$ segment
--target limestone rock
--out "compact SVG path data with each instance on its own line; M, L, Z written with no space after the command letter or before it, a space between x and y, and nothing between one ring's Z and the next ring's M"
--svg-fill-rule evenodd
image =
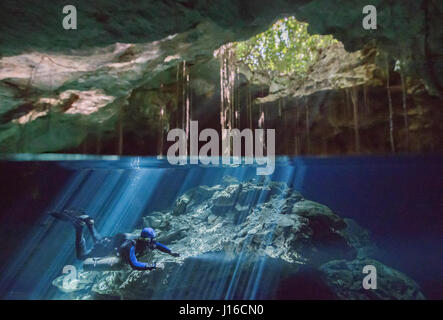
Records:
M293 278L303 274L303 269L310 268L319 276L314 278L328 293L328 297L344 299L418 299L423 297L415 283L404 275L367 256L370 245L369 235L354 222L342 219L325 206L305 199L299 193L280 182L251 180L242 182L226 177L221 184L212 186L199 186L180 195L172 207L162 211L153 212L143 217L133 235L139 234L141 227L148 226L155 228L158 240L181 254L177 258L155 251L140 257L141 261L157 262L159 268L152 271L134 271L125 265L121 271L93 272L81 272L82 285L70 289L70 298L80 299L117 297L125 299L200 298L218 299L224 297L270 298L282 288L286 278ZM362 277L361 269L364 263L377 265L381 282L386 286L373 294L360 289ZM261 285L267 285L266 294L262 296L249 290L246 284L239 284L231 291L227 289L233 281L241 283L253 275L257 276ZM63 290L63 277L54 280L53 284ZM207 287L198 276L205 274ZM259 276L257 270L266 270L265 275ZM304 292L305 298L310 296L308 292Z

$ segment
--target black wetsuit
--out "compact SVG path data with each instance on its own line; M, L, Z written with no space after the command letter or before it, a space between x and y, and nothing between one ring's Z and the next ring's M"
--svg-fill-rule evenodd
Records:
M100 237L93 224L92 225L88 224L87 226L90 232L94 242L94 246L88 250L86 247L86 242L84 236L84 227L80 226L76 227L76 254L78 259L83 260L90 258L104 257L106 256L113 255L120 256L124 262L128 263L134 270L147 270L155 268L155 264L149 264L138 261L136 256L142 255L148 249L152 250L156 249L168 254L172 253L171 249L158 242L136 237L131 234L125 233L120 233L112 237Z
M172 250L158 242L142 239L134 239L132 235L128 234L119 234L118 237L125 237L121 244L117 246L119 253L123 260L130 265L133 269L138 270L145 270L155 268L155 263L154 265L141 262L137 260L137 255L143 255L146 251L148 249L152 250L156 249L161 251L165 253L171 254Z

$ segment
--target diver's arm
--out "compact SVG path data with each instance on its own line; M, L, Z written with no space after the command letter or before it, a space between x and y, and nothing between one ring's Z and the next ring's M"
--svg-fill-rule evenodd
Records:
M175 257L177 257L180 255L177 253L172 252L172 250L166 246L158 242L156 242L155 245L156 249L157 249L165 253L167 253Z
M155 269L157 265L153 264L149 264L138 261L135 254L135 248L133 245L130 249L129 259L129 263L133 270L148 270Z

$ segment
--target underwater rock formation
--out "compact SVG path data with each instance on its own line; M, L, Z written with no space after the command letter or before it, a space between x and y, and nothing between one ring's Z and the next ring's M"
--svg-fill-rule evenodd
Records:
M411 285L411 279L400 272L384 265L378 261L368 258L363 258L350 261L340 260L336 260L328 262L320 267L328 287L334 288L334 293L341 299L355 299L359 300L366 299L393 299L397 300L408 299L424 299L423 295L416 286ZM361 271L365 265L372 265L376 267L378 276L377 282L380 284L376 290L363 290L361 283Z
M70 298L79 299L103 298L140 299L219 299L290 298L367 299L424 299L417 284L405 275L369 258L375 248L369 239L369 234L351 220L341 218L324 205L308 200L284 183L265 180L253 180L241 182L226 176L222 183L212 186L199 186L180 195L169 209L150 213L142 218L134 234L138 234L143 226L150 226L157 230L159 241L166 244L181 255L179 259L156 252L149 252L139 260L156 262L162 267L150 272L132 270L126 265L122 271L92 272L80 272L79 278L68 287L63 286L64 276L57 278L52 283ZM364 290L362 286L362 267L367 264L376 265L378 273L378 290Z

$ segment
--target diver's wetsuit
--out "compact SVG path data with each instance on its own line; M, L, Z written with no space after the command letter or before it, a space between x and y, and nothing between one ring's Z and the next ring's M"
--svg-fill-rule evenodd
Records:
M76 247L76 255L79 260L84 260L88 258L104 257L110 255L118 255L135 270L147 270L155 268L155 264L151 264L140 262L138 261L136 256L143 254L146 250L148 248L152 250L156 249L168 254L172 253L171 249L160 243L135 237L131 234L123 233L118 234L113 237L100 237L93 224L87 224L88 229L90 232L94 242L94 246L88 250L86 247L86 243L83 232L85 226L76 226L76 239L75 243Z
M90 231L94 244L93 248L87 249L86 247L86 243L83 232L85 227L81 226L75 226L76 239L75 240L76 255L78 260L84 260L90 257L96 257L105 256L112 251L111 240L109 237L102 238L96 230L94 224L87 224L88 230Z
M136 239L130 234L120 234L117 236L123 238L120 245L118 246L118 250L119 254L123 259L126 262L135 270L146 270L154 268L156 264L149 264L138 261L136 255L142 255L146 251L146 247L152 250L156 249L161 251L165 253L171 254L172 250L162 244L158 242L141 239Z

